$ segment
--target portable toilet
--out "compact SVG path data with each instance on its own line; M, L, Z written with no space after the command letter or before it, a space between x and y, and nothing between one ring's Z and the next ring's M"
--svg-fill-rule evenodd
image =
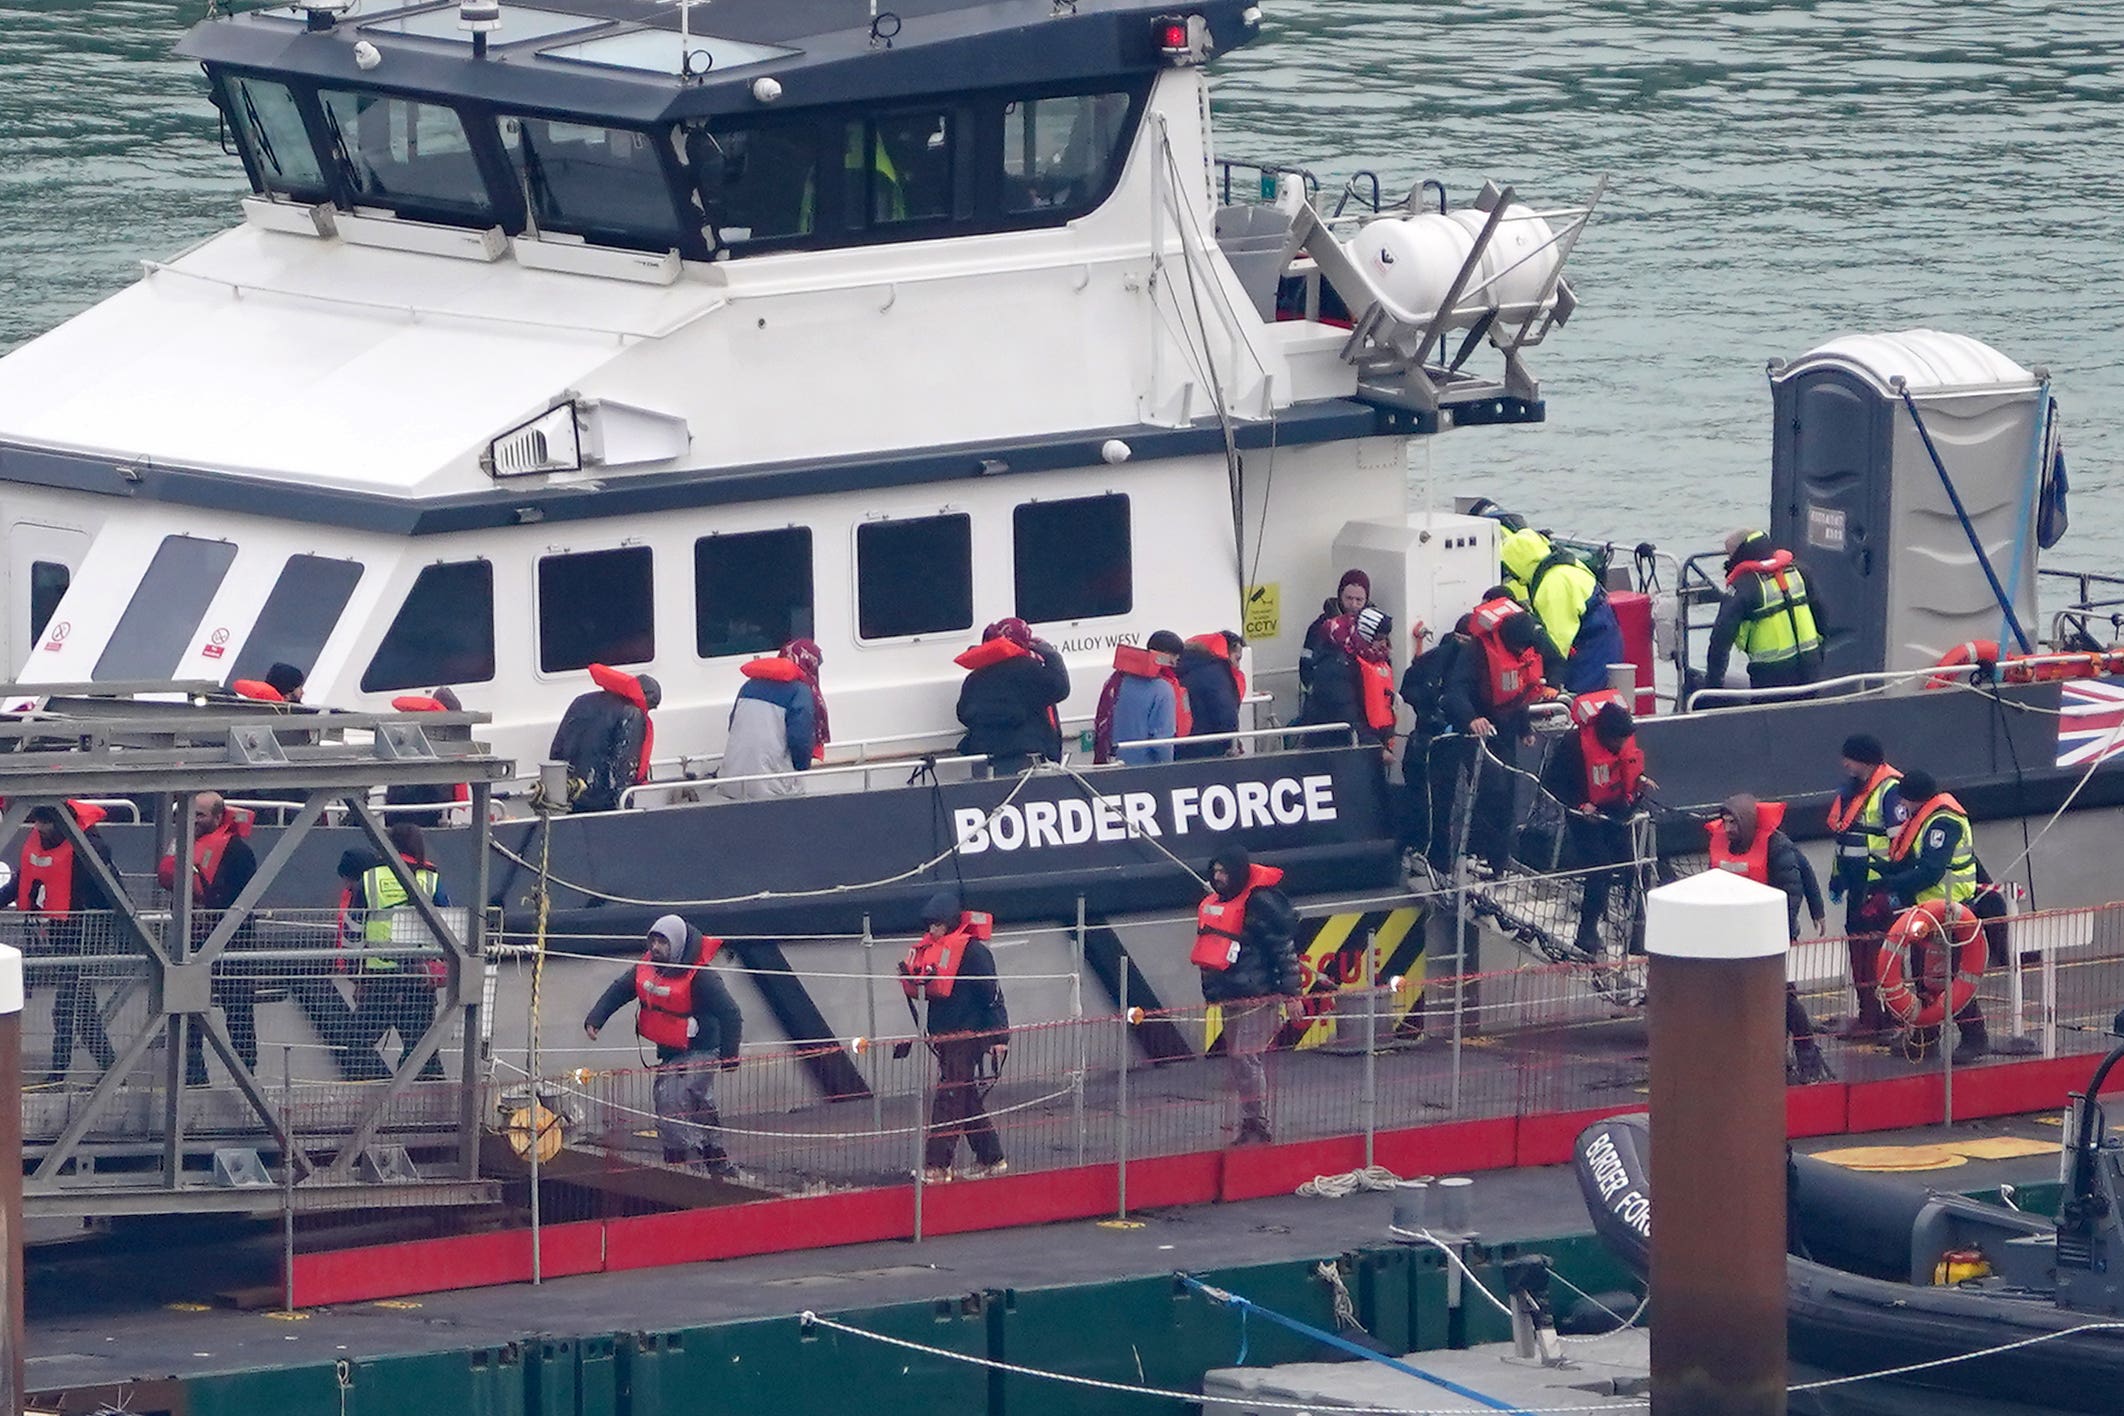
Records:
M2000 595L2029 636L2036 635L2037 555L2035 521L2046 465L2047 375L2026 369L1976 339L1917 328L1897 333L1838 337L1770 371L1775 420L1770 536L1796 556L1828 613L1825 677L1927 666L1964 641L1993 640L2009 653L2017 647Z

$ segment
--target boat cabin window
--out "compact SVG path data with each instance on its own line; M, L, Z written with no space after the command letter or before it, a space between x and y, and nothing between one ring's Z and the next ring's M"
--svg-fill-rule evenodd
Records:
M34 561L30 568L29 611L29 633L27 642L32 645L39 641L70 586L71 570L65 563Z
M288 663L308 674L361 579L363 568L359 562L308 555L289 556L230 670L228 679L261 679L274 663Z
M97 680L166 680L172 678L238 550L234 543L173 534L164 538L107 642L91 676Z
M697 654L704 658L773 652L794 638L814 638L812 540L808 527L790 527L766 531L712 535L696 540L694 550Z
M294 93L287 85L263 79L231 75L225 81L223 111L250 168L252 179L258 190L314 201L324 201L330 190Z
M1029 623L1047 623L1127 614L1133 607L1130 505L1128 496L1115 494L1019 505L1014 512L1015 615Z
M538 567L538 610L541 671L553 673L582 669L593 663L623 665L649 662L655 658L652 551L647 547L622 548L541 558Z
M491 681L495 674L493 574L491 562L475 561L430 564L421 571L363 675L360 688L365 693Z
M807 236L814 231L818 141L815 127L801 122L719 132L697 129L688 135L689 161L695 173L707 217L721 243L735 247L757 241Z
M324 89L318 92L346 197L355 206L379 207L416 219L471 218L484 224L494 220L492 200L462 118L449 106L365 92Z
M970 516L962 513L898 520L870 521L858 526L856 533L857 589L859 638L867 641L964 630L972 625L971 543Z
M842 224L851 227L948 218L954 211L952 121L948 113L929 111L885 115L844 125Z
M1055 208L1087 208L1106 191L1119 149L1130 128L1131 97L1126 93L1101 93L1025 99L1006 104L1003 117L1003 209L1010 213L1029 213Z
M505 116L500 120L503 144L533 222L538 231L580 236L596 244L664 252L680 246L679 221L657 136L647 131L578 124L524 116Z

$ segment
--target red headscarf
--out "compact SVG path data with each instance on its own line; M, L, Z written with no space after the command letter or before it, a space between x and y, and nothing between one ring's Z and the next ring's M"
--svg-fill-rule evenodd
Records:
M983 631L983 641L999 638L1004 638L1027 650L1032 649L1032 635L1030 627L1023 619L1008 616L989 625Z
M780 651L783 657L796 665L800 676L811 690L815 715L815 752L822 754L823 748L830 739L827 708L819 680L823 657L820 647L809 638L800 638L787 642Z

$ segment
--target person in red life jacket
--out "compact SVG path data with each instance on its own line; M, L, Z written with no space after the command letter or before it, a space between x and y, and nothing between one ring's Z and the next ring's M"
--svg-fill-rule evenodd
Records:
M356 946L362 951L355 974L355 1012L347 1033L342 1067L349 1076L379 1078L391 1075L395 1068L383 1062L376 1049L394 1029L398 1035L400 1067L433 1022L436 1014L435 991L443 976L440 957L417 958L398 952L409 941L433 941L398 878L383 862L372 862L359 876L349 912L358 912L360 924ZM439 908L451 905L438 869L428 860L421 829L403 820L390 826L388 837L420 889ZM419 1080L440 1080L444 1074L439 1052L425 1062Z
M720 789L722 795L737 800L756 799L802 792L802 779L792 774L808 770L823 754L828 737L826 708L819 681L823 658L819 646L808 638L791 640L775 655L750 660L739 667L744 679L732 707L725 750L719 775L726 778L764 777L768 774L785 774L756 781L738 781Z
M1352 567L1343 573L1338 583L1335 598L1323 602L1322 612L1308 627L1302 639L1298 662L1298 673L1302 692L1310 697L1322 658L1335 648L1328 634L1328 623L1339 617L1353 618L1370 604L1370 584L1367 573Z
M1439 767L1457 784L1448 799L1458 804L1465 798L1464 785L1481 752L1492 760L1481 762L1474 799L1465 805L1466 847L1494 876L1509 863L1516 824L1514 777L1520 747L1533 744L1529 707L1545 690L1539 628L1535 618L1497 587L1468 616L1470 645L1452 659L1443 682L1439 706L1455 740ZM1453 815L1442 851L1448 871L1459 844L1454 838L1464 817Z
M1574 943L1587 954L1600 953L1599 930L1612 890L1626 878L1622 869L1590 869L1602 866L1623 867L1634 858L1629 821L1642 808L1646 792L1657 784L1644 772L1645 758L1635 736L1634 720L1615 690L1604 689L1577 695L1570 706L1575 730L1559 740L1542 775L1542 787L1563 807L1571 869L1584 869L1583 892Z
M426 829L441 827L449 822L449 805L469 803L470 791L468 784L423 784L419 785L392 785L385 790L385 804L391 806L409 806L435 804L439 809L433 812L392 812L393 821L405 821ZM403 695L392 698L391 707L396 712L462 712L461 701L451 688L443 685L426 694Z
M648 674L634 675L595 663L587 670L597 688L574 699L564 712L549 749L548 760L568 763L570 777L583 785L571 797L570 810L577 813L618 810L623 791L648 779L654 732L650 714L661 704L661 684Z
M1175 754L1171 739L1186 736L1192 729L1191 705L1175 668L1186 646L1170 629L1152 633L1144 646L1124 645L1115 648L1115 669L1101 689L1094 717L1094 762L1102 764L1118 760L1132 766L1172 761ZM1116 743L1144 743L1149 745L1117 748Z
M204 940L256 874L256 860L248 841L250 814L228 806L217 792L200 792L191 801L194 844L188 880L193 902L192 929L195 944ZM258 1057L255 1018L256 970L226 957L215 964L212 974L213 1000L223 1011L230 1042L245 1068L255 1072ZM202 1037L197 1025L187 1029L187 1086L205 1085L207 1078ZM158 864L158 879L165 891L177 889L174 854L166 854ZM256 937L247 919L227 946L232 953L252 946Z
M1766 533L1744 530L1731 532L1726 539L1727 588L1712 627L1705 660L1705 685L1716 689L1725 683L1732 649L1739 646L1747 657L1747 676L1751 688L1792 687L1819 681L1824 667L1823 607L1815 581L1805 576L1789 552L1775 548Z
M1228 841L1210 857L1209 890L1198 907L1198 936L1190 959L1198 968L1204 1002L1220 1006L1229 1084L1239 1106L1240 1121L1234 1145L1270 1142L1269 1080L1264 1059L1284 1017L1301 1022L1303 981L1293 940L1297 921L1295 911L1279 888L1283 870L1253 863L1246 848Z
M1392 629L1392 617L1376 606L1367 606L1352 616L1339 616L1326 622L1323 634L1326 646L1314 659L1311 690L1294 726L1348 724L1359 743L1389 751L1396 724L1390 649L1387 639Z
M1069 672L1058 649L1034 637L1023 619L1007 618L986 626L981 643L957 656L955 663L969 670L957 702L957 718L967 728L957 748L961 754L989 756L994 771L1007 774L1023 771L1037 757L1060 761L1060 730L1055 708L1070 695Z
M1184 643L1174 669L1189 709L1189 726L1182 738L1232 734L1239 731L1240 709L1246 694L1246 679L1237 659L1246 642L1236 632L1225 630L1192 637ZM1239 743L1229 736L1206 742L1176 742L1173 756L1178 760L1214 758L1237 754Z
M14 877L0 888L0 908L15 908L35 922L28 953L63 958L102 951L98 946L108 943L108 930L100 913L112 909L110 899L65 833L56 807L41 805L30 809L25 823L28 830ZM83 965L56 963L36 968L39 982L48 977L56 984L52 1015L53 1037L47 1085L63 1084L71 1070L77 1035L101 1069L110 1068L116 1056L101 1020L95 986ZM69 801L68 806L92 848L115 877L111 849L96 827L106 814L102 807Z
M267 670L262 679L232 679L227 686L238 697L253 701L286 704L302 704L306 677L302 670L286 662L275 662Z
M920 1026L938 1062L939 1074L925 1142L924 1183L944 1183L954 1178L953 1161L962 1137L976 1162L972 1178L997 1177L1008 1170L1000 1138L984 1106L984 1067L990 1082L999 1075L1008 1052L1009 1015L991 951L984 940L986 916L967 916L956 893L946 890L933 895L922 908L924 930L901 963L902 984L911 1001L924 1000L927 1008Z
M1826 932L1826 917L1820 884L1811 864L1781 827L1786 808L1783 802L1761 803L1752 794L1740 793L1728 798L1707 827L1711 868L1729 871L1781 891L1787 899L1789 941L1798 941L1803 904L1818 936ZM1786 1023L1794 1057L1788 1067L1788 1082L1806 1084L1835 1079L1816 1039L1814 1029L1794 986L1786 983Z
M594 1041L610 1018L629 1002L636 1004L636 1033L657 1048L652 1100L665 1163L679 1166L699 1160L710 1173L727 1178L736 1175L738 1169L716 1137L721 1125L715 1090L717 1071L738 1064L743 1022L740 1008L709 964L722 941L709 939L676 915L664 915L650 925L645 956L604 990L583 1021L585 1035Z

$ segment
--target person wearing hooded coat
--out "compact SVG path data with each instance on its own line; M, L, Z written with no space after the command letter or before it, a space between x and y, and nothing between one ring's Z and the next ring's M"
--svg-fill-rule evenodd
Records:
M583 1022L585 1035L593 1041L614 1013L631 1001L637 1005L637 1034L655 1043L657 1056L652 1099L665 1163L679 1166L697 1158L711 1173L728 1178L737 1169L715 1136L720 1123L715 1092L716 1073L739 1062L743 1015L726 987L707 962L713 952L699 931L676 915L664 915L650 926L643 960L613 980L596 1001Z
M1235 1145L1270 1142L1269 1089L1264 1057L1286 1012L1295 1022L1302 1018L1303 981L1293 940L1297 920L1295 911L1278 886L1284 873L1278 868L1255 865L1244 846L1229 841L1210 857L1209 890L1198 911L1198 939L1193 958L1199 969L1204 1002L1221 1007L1229 1082L1241 1110Z
M1787 897L1788 941L1798 942L1800 913L1804 904L1818 936L1826 930L1826 912L1819 880L1810 862L1780 826L1786 810L1783 802L1761 803L1751 794L1737 793L1723 803L1717 816L1709 825L1711 864L1779 890ZM1786 1022L1794 1053L1788 1080L1801 1084L1833 1080L1835 1075L1815 1039L1814 1028L1792 982L1786 983Z
M1434 787L1434 800L1444 814L1433 837L1431 861L1442 873L1450 873L1460 818L1452 806L1457 804L1478 751L1495 760L1482 764L1473 802L1468 805L1467 850L1497 875L1509 864L1516 824L1516 790L1514 780L1519 748L1534 742L1529 700L1493 703L1489 670L1481 645L1472 640L1446 666L1439 698L1440 711L1455 740L1450 751L1433 748L1433 771L1454 784L1449 792ZM1523 611L1507 617L1498 632L1502 644L1516 654L1537 648L1541 634L1533 616ZM1496 592L1484 596L1485 604L1501 597Z
M1730 533L1725 541L1727 586L1705 650L1705 686L1718 689L1726 680L1731 652L1738 647L1747 658L1747 674L1750 688L1794 687L1819 681L1824 668L1824 642L1820 629L1823 605L1813 585L1788 554L1776 548L1765 533L1741 530Z
M957 662L970 669L957 701L957 718L967 728L957 748L961 754L989 756L995 772L1022 772L1036 757L1059 761L1062 753L1056 707L1070 695L1069 670L1059 650L1034 636L1022 619L1008 618L987 625L980 644L960 655Z
M1587 727L1561 736L1542 774L1542 788L1562 806L1572 868L1613 866L1617 869L1586 869L1574 945L1590 955L1600 951L1599 929L1613 889L1628 877L1624 867L1635 856L1627 820L1641 807L1644 790L1657 785L1648 775L1638 779L1638 794L1630 800L1595 806L1585 743L1588 732L1599 747L1611 753L1620 752L1635 735L1635 720L1619 702L1603 704ZM1641 951L1642 912L1633 925L1630 952Z
M1333 648L1327 633L1328 623L1338 617L1353 617L1369 605L1371 588L1368 575L1362 569L1352 568L1345 571L1338 582L1336 596L1323 602L1322 611L1308 627L1302 640L1298 663L1298 673L1302 692L1309 696L1321 661Z
M775 655L752 660L740 667L745 679L733 704L720 776L731 778L759 777L763 780L737 782L719 789L725 797L742 800L801 793L805 789L801 777L823 753L828 737L825 704L819 681L823 653L812 639L794 639Z
M1217 631L1189 638L1183 645L1175 669L1190 710L1190 736L1199 737L1237 733L1245 679L1234 658L1245 643L1238 634L1228 631ZM1181 742L1175 746L1174 755L1177 760L1213 758L1231 755L1237 747L1236 739L1220 736L1209 742Z
M548 759L567 763L570 776L583 784L571 799L570 810L576 813L618 810L624 790L646 780L653 733L650 715L661 703L661 686L649 674L631 675L597 663L588 670L597 687L573 700L565 710L548 751Z
M1530 528L1506 532L1500 543L1500 557L1510 594L1534 614L1544 637L1544 655L1550 662L1549 680L1573 695L1608 687L1610 666L1628 661L1620 624L1602 586L1590 571L1568 552L1557 552L1543 534Z
M1140 652L1127 645L1116 650L1116 668L1102 687L1094 716L1094 763L1118 761L1130 765L1150 765L1174 760L1173 739L1186 736L1192 729L1191 708L1175 666L1185 647L1176 633L1161 629L1151 634ZM1116 747L1120 743L1146 744L1132 747Z
M962 1137L975 1157L977 1179L1000 1175L1008 1170L999 1135L984 1106L983 1063L992 1063L990 1080L999 1075L1008 1053L1010 1020L991 949L963 923L960 896L946 889L931 896L922 909L923 932L901 966L912 1000L919 995L927 1010L919 1023L938 1062L939 1072L924 1148L925 1183L944 1183L953 1179L952 1163ZM957 963L942 979L935 962L946 955Z

